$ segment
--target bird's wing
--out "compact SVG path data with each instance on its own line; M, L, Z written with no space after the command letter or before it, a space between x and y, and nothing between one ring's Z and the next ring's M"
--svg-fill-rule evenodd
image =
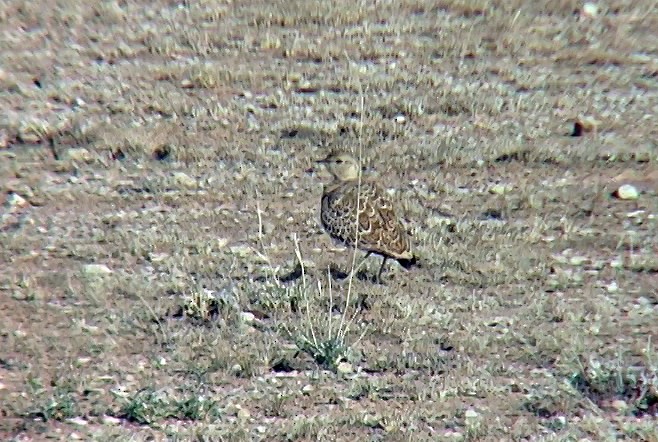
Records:
M361 209L359 215L359 230L360 240L363 248L386 254L396 258L408 258L412 256L408 237L404 228L396 214L393 203L383 190L374 184L367 184L361 187L362 196Z

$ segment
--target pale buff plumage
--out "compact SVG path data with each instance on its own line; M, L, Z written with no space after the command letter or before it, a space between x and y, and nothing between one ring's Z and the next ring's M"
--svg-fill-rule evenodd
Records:
M321 203L321 222L326 232L334 239L350 247L356 246L366 252L366 258L373 253L381 255L383 260L376 279L381 281L381 275L388 257L395 259L407 269L417 261L411 250L410 241L406 231L396 215L392 201L379 185L371 180L363 179L359 183L359 162L348 153L333 153L319 163L324 164L334 180L324 187ZM359 206L358 215L358 230L356 221L357 201Z

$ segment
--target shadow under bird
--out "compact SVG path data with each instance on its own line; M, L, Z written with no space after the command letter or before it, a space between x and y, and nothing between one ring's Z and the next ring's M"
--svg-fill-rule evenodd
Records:
M321 222L324 229L333 239L350 247L356 247L367 253L355 270L372 254L382 255L383 259L376 277L377 282L381 282L381 276L388 258L397 260L406 270L418 262L412 251L409 236L396 214L392 201L379 185L374 181L360 178L360 166L358 161L349 153L332 153L317 163L323 164L333 178L332 182L323 186L323 193L321 201Z

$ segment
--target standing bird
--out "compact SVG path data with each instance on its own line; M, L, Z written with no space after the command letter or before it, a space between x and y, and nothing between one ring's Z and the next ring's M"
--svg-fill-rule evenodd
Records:
M381 282L381 276L388 258L396 259L406 270L417 262L411 250L409 238L402 224L397 217L391 201L381 187L372 180L359 180L360 167L358 161L352 156L346 153L333 153L318 162L324 165L333 178L332 183L323 186L323 193L321 201L321 221L324 229L332 238L350 247L356 247L365 251L366 255L357 268L373 253L381 255L383 260L376 277L376 282ZM358 224L357 221L357 204L358 206Z

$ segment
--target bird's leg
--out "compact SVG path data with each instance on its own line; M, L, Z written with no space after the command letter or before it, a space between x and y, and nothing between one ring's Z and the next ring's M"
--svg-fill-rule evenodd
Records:
M358 271L366 260L372 253L371 251L367 251L365 256L359 263L359 264L354 267L352 271L348 274L348 278L351 274L352 277L355 277Z
M383 255L383 260L377 275L376 281L377 283L381 283L381 276L383 271L388 257L385 255Z

